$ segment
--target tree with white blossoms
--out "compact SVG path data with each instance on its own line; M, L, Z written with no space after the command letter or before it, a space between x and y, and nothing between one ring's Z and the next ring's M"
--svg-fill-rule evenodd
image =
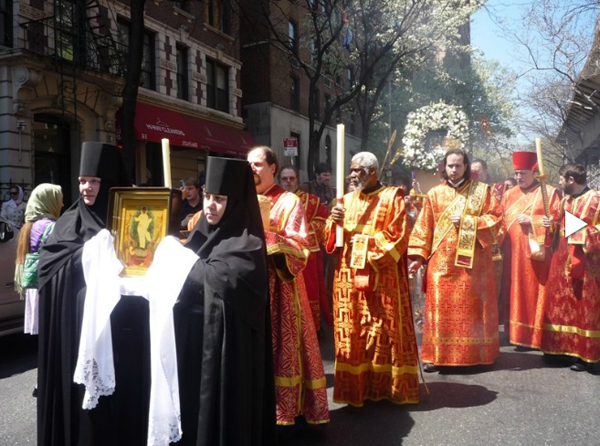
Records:
M463 148L469 139L468 117L459 107L441 102L422 107L408 114L407 121L402 142L402 152L404 164L408 167L426 170L434 170L445 153L446 148L442 143L426 150L426 139L429 132L435 130L443 130L447 137L457 142L457 148Z
M380 45L391 45L392 47L374 68L370 77L358 94L355 103L363 131L363 148L373 147L369 138L372 125L377 126L377 121L384 113L381 108L382 98L389 93L389 83L399 72L409 76L447 51L450 51L461 42L461 32L471 16L479 7L479 3L467 0L450 2L446 0L430 0L423 2L396 0L385 2L386 7L382 8L379 1L373 0L370 4L375 9L380 11L376 24L375 41L369 44L375 49ZM355 65L362 67L367 66L372 52L363 50L363 42L357 39L356 54L358 61ZM362 15L357 19L364 21L365 10L361 9L356 12ZM390 107L397 107L398 103L391 103ZM392 34L396 39L386 38Z
M510 160L509 140L518 126L515 116L517 102L514 87L516 75L495 62L487 61L468 45L455 44L446 50L442 57L436 57L435 53L424 56L424 60L395 73L390 90L383 95L379 112L378 120L374 122L374 132L371 132L372 141L385 140L389 128L404 131L409 113L428 105L439 101L459 107L467 116L469 131L469 136L465 147L472 158L485 158L497 179L503 179L508 175L511 167ZM411 169L410 163L405 163L401 157L395 168L400 171L400 165L405 164L405 169ZM387 105L394 104L393 108Z
M445 44L447 36L458 33L457 28L469 19L470 14L478 8L478 3L471 0L360 0L298 0L294 2L283 2L276 0L257 0L252 2L240 2L241 18L257 37L257 46L266 40L282 50L282 61L296 66L309 82L308 113L310 141L307 166L310 177L318 158L320 142L324 132L338 112L343 109L341 121L348 124L353 118L361 120L363 134L363 141L367 141L373 114L378 112L377 104L390 75L428 48ZM314 95L325 79L329 80L331 96L321 116L318 109L319 101ZM290 17L300 17L306 18L298 22L305 24L297 29L297 38L290 39Z

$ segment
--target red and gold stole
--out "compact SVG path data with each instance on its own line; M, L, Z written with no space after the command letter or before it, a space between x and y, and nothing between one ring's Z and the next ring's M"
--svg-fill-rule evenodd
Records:
M449 231L454 225L450 218L453 215L461 214L461 219L458 234L458 240L455 261L455 266L471 269L473 265L477 232L478 221L489 186L482 182L470 181L458 194L442 213L436 222L431 253L432 255L439 246Z
M347 195L344 203L347 207L344 222L344 230L352 234L352 241L349 265L354 271L354 284L357 289L363 291L377 289L379 280L379 271L375 263L371 262L368 257L369 240L376 237L376 234L384 229L381 225L386 221L386 216L392 205L398 187L383 187L367 194L360 192L355 192L351 195ZM365 213L368 209L374 196L377 198L371 219L365 219Z
M313 222L319 209L320 199L316 196L300 190L299 188L295 193L299 198L304 208L308 224L308 236L309 248L311 252L319 252L320 248L319 243Z
M528 239L532 260L543 261L545 258L545 243L547 232L546 228L540 224L536 224L533 220L533 214L538 207L543 208L542 196L541 191L541 187L537 187L532 196L525 194L521 196L518 200L505 210L504 217L507 223L506 230L508 232L510 228L516 221L520 214L528 213L531 219L531 229L528 235Z

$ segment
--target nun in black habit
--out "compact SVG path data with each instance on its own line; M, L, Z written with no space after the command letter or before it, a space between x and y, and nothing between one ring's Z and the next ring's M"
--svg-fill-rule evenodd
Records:
M203 213L188 239L186 246L198 255L199 259L192 268L174 308L175 327L183 436L178 445L260 446L275 444L275 406L268 290L268 277L263 227L251 168L245 160L208 157ZM218 222L214 221L215 210L209 206L215 201L223 202L225 196L226 202L225 210Z
M39 282L40 305L38 366L38 446L121 446L145 445L147 436L149 393L149 344L148 301L142 297L122 296L110 315L116 389L112 395L100 397L92 410L82 410L85 388L73 382L77 362L86 290L86 284L82 267L82 255L84 244L105 228L110 187L127 186L118 148L113 145L85 141L82 146L80 169L80 197L57 221L53 232L42 250L39 265Z

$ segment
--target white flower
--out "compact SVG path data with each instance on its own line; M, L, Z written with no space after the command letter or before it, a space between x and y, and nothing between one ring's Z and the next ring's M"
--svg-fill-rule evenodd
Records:
M437 160L445 154L445 147L436 147L430 152L426 152L424 148L424 142L428 132L432 130L446 129L448 137L458 140L462 148L468 140L468 119L465 113L458 107L439 102L419 109L409 113L407 117L407 123L402 141L404 148L404 155L405 161L409 161L412 167L426 169L435 169L437 165Z

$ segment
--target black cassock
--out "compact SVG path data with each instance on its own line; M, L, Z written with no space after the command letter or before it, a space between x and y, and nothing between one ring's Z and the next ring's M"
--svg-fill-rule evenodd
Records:
M200 258L190 272L174 309L183 435L177 445L212 446L259 446L275 444L275 401L268 289L268 277L263 229L251 170L244 161L242 178L230 178L230 181L247 182L240 187L246 197L229 196L225 213L218 225L210 226L203 215L190 235L186 246L198 254ZM207 174L207 193L210 185L209 178L214 171L209 163Z
M111 323L116 387L113 395L100 397L97 406L90 410L81 409L85 387L72 381L76 365L86 289L81 260L84 243L104 228L103 221L80 198L57 222L54 230L42 252L39 272L40 318L38 364L38 446L128 446L147 445L147 435L150 379L149 307L146 299L136 296L122 296L111 314Z

